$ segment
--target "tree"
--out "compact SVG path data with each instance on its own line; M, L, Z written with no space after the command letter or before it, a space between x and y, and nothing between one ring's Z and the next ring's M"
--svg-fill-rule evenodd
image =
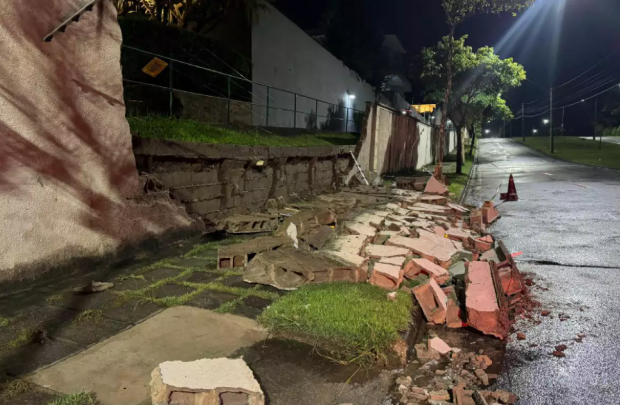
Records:
M475 126L486 116L493 114L502 114L507 117L512 114L501 97L501 94L514 87L519 86L526 77L525 69L511 58L501 59L491 47L483 47L474 52L471 47L465 45L466 36L456 40L447 36L434 47L423 49L423 62L424 70L422 76L427 79L427 97L436 98L445 88L446 82L454 82L454 91L448 103L444 108L451 118L457 133L457 173L461 173L463 161L462 129ZM445 69L448 59L452 60L452 69Z
M242 11L250 25L258 22L259 14L268 10L268 4L273 0L113 0L120 16L130 13L144 14L150 19L169 25L173 25L183 28L188 28L190 21L195 30L202 34L207 34L217 27L230 13Z
M449 38L454 41L456 26L476 14L497 14L505 12L511 12L515 17L517 12L531 5L535 0L441 0L446 16L447 23L449 26ZM447 120L447 111L451 96L452 86L452 50L451 46L453 41L448 42L448 57L446 63L446 76L448 79L445 86L444 101L442 108L442 115L439 140L440 144L439 151L439 167L441 167L444 152L443 148L445 137L445 131Z

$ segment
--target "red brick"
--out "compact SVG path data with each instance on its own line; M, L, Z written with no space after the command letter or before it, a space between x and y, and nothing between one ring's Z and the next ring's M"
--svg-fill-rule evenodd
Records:
M425 283L415 287L412 291L421 307L424 314L428 322L436 324L442 324L446 321L447 301L447 297L436 282L432 279L429 279L429 281Z
M419 269L418 273L421 272L427 274L436 281L439 285L445 284L449 281L450 277L449 272L445 268L441 267L426 259L412 259L411 262L413 266Z
M404 270L397 266L381 263L375 263L373 271L370 280L371 284L378 286L385 289L393 290L397 289L400 285L403 279Z
M500 322L500 310L489 263L476 261L469 263L466 278L466 299L465 303L467 311L467 321L469 325L486 334L495 336L502 339L506 336L506 332Z
M424 188L424 193L430 194L447 195L449 194L449 190L445 187L445 185L440 182L433 176L431 176L431 177L427 183L425 189Z

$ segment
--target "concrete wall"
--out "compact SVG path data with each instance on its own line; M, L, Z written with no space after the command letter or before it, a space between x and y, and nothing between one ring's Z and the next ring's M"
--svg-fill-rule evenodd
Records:
M272 6L270 12L262 14L259 23L252 28L252 58L253 64L252 77L253 81L335 104L341 102L347 107L363 111L367 102L374 101L374 93L371 86L357 78L356 74ZM303 97L297 97L296 127L307 128L309 114L315 114L327 117L329 105L320 102L317 109L316 101ZM283 127L294 127L294 112L270 108L268 126ZM269 96L269 106L290 110L294 110L294 94L271 89ZM264 86L253 85L253 103L265 105L267 102L267 91ZM254 105L254 125L267 125L267 116L266 107ZM348 131L358 130L351 121ZM347 93L356 95L355 100L349 100ZM319 125L324 122L326 118L318 118Z
M438 147L439 129L420 122L415 118L403 114L399 111L387 106L374 104L367 108L361 138L357 150L357 159L365 172L379 174L394 173L401 170L420 169L425 166L435 163ZM450 152L454 151L456 147L456 131L451 131L446 134L446 150Z
M42 38L75 12L83 2L63 0L22 0L6 2L0 10L0 49L4 50L0 64L0 209L0 283L33 277L53 268L69 264L76 258L97 257L114 254L122 247L138 243L148 237L190 226L193 222L181 207L163 196L144 196L141 192L125 110L120 62L121 33L112 1L100 1L76 23L69 24L65 33L58 33L51 42L43 42Z
M287 198L293 195L317 194L333 190L339 186L348 170L353 146L299 147L255 147L232 145L215 145L141 138L134 138L134 150L140 171L147 173L154 191L171 195L187 207L188 212L198 215L208 222L214 222L232 214L245 214L263 209L268 199ZM256 161L264 161L264 165L257 166Z

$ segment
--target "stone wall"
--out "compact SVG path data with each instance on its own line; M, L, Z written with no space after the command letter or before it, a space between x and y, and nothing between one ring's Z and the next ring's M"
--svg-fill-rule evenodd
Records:
M350 153L355 146L297 147L256 147L232 145L216 145L142 138L134 137L134 149L139 171L146 173L156 191L169 194L184 205L189 213L200 215L208 224L233 214L244 214L263 209L268 199L282 198L286 201L291 197L332 191L341 184L350 164Z
M143 195L132 149L129 127L125 117L120 59L122 38L115 9L111 1L99 1L76 22L69 23L64 33L57 33L50 42L43 41L44 37L77 12L84 2L61 0L22 0L6 2L0 10L0 47L4 55L0 63L0 201L0 287L62 268L80 271L93 270L88 266L70 266L78 259L114 256L128 246L137 245L148 239L191 226L195 222L167 196Z

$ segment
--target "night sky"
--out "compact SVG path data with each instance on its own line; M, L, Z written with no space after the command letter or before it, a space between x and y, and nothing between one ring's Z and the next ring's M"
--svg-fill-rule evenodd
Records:
M535 108L549 100L548 88L559 85L576 76L611 54L607 60L587 74L569 85L557 90L555 100L568 102L575 93L582 88L581 83L593 75L602 72L601 78L617 79L620 84L620 0L537 0L533 7L516 18L509 15L483 15L475 16L458 27L457 36L469 34L468 44L475 48L486 45L495 47L497 53L504 57L512 57L526 68L528 79L537 84L525 82L521 88L510 93L506 97L514 112L522 102L534 101L541 98L545 100L531 105ZM379 28L385 34L396 34L411 55L417 55L421 48L434 45L448 30L440 0L361 0L369 6ZM279 9L303 29L316 28L330 0L314 0L310 3L297 0L277 0L275 4ZM576 115L582 115L580 122L573 122L573 127L583 129L593 120L594 100L566 111L573 121ZM526 125L531 128L540 118L534 118Z

